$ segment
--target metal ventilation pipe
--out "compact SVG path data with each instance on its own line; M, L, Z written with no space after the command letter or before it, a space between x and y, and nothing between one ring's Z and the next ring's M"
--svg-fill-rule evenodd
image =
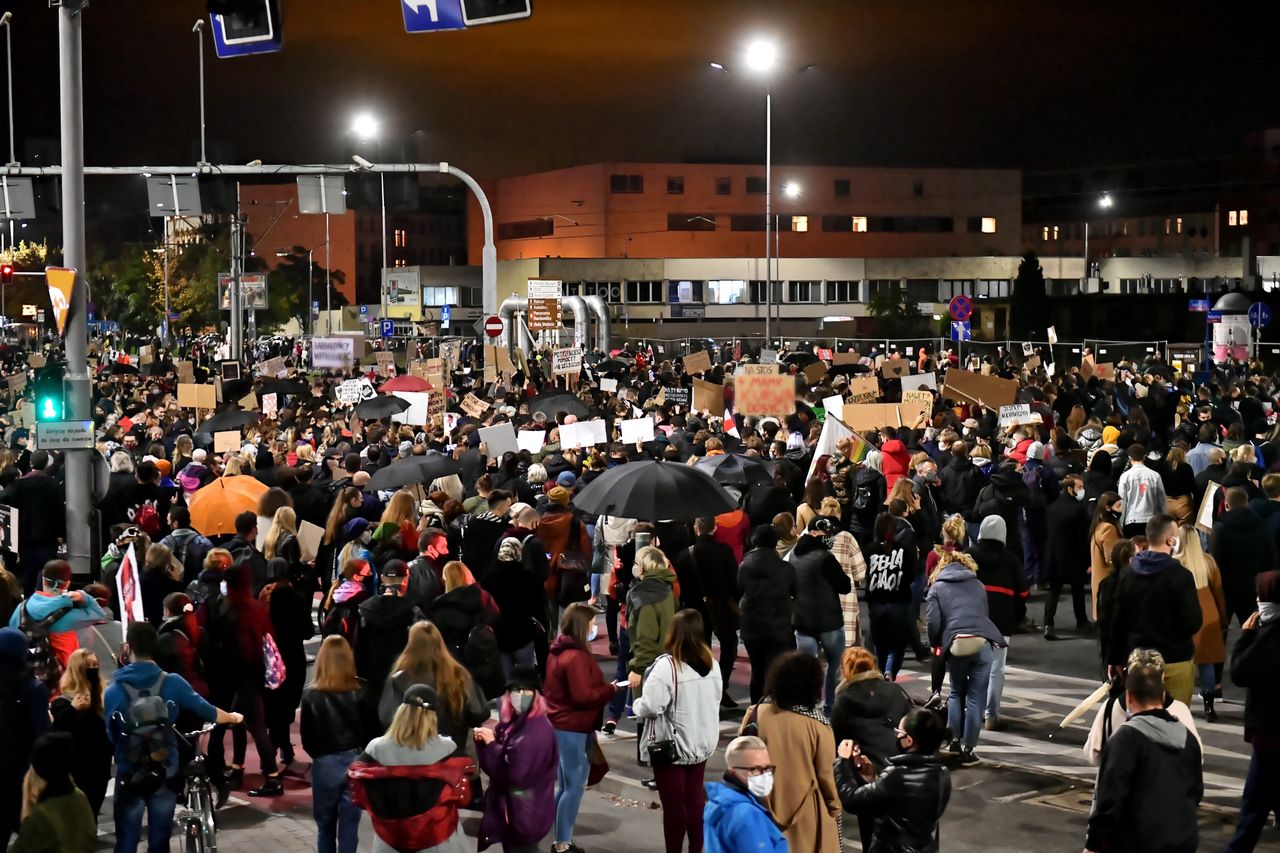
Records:
M590 313L583 298L579 296L561 296L561 305L567 305L574 314L573 346L585 348L585 344L589 337Z
M518 322L516 313L527 311L527 298L513 296L504 300L499 308L498 314L504 325L505 329L504 334L509 353L513 355L518 343L519 348L527 353L532 350L532 344L525 324Z
M595 331L596 345L601 352L608 354L611 346L611 320L606 303L603 298L597 295L581 297L593 313L596 326Z

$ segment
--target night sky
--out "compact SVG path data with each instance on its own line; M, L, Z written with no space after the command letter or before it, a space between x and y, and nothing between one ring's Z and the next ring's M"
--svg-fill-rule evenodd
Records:
M1166 2L854 2L850 0L534 0L533 18L455 33L406 35L397 0L284 0L285 49L272 56L217 60L207 42L210 152L237 161L309 162L345 158L353 143L346 130L353 114L364 109L381 116L387 137L408 138L414 131L422 160L447 159L484 178L595 161L762 161L762 84L743 70L726 76L707 69L709 60L740 64L741 46L758 34L775 34L785 60L775 79L775 163L1018 166L1033 170L1236 154L1245 132L1280 123L1280 92L1261 10L1270 5ZM206 8L199 0L95 0L85 19L87 161L92 164L193 161L197 137L195 38L190 27ZM24 138L57 138L56 16L43 0L25 0L12 7L20 158L34 162Z

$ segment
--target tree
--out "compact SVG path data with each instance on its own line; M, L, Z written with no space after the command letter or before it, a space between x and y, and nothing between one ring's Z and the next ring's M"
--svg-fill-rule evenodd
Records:
M880 289L868 302L868 313L876 319L874 334L888 338L900 337L916 333L922 321L922 315L916 302L910 301L905 287L889 287Z
M260 317L259 327L265 330L274 329L284 324L291 318L296 318L306 326L306 317L309 310L308 298L321 304L322 310L330 303L337 308L348 304L342 291L337 286L345 283L345 274L340 270L332 270L329 277L331 294L325 293L325 271L320 265L312 263L308 271L309 254L305 248L295 245L268 275L268 310L265 317Z
M1044 274L1035 252L1029 251L1023 255L1013 287L1010 299L1010 323L1012 335L1018 340L1031 340L1035 334L1046 330L1048 310Z

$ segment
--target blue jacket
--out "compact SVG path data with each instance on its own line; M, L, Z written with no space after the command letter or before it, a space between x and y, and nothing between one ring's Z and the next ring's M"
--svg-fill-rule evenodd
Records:
M108 735L115 747L116 775L124 775L134 769L124 754L128 738L121 720L127 718L129 697L122 685L127 684L135 688L145 690L153 686L163 671L153 661L140 661L117 670L113 677L113 682L104 694L104 714ZM180 711L185 710L203 722L216 722L217 709L198 694L182 676L172 673L167 673L160 694L168 705L170 720L176 722ZM166 773L170 778L177 773L177 748L171 748L165 763Z
M38 621L52 614L55 610L66 608L64 615L53 623L50 629L50 634L73 632L87 627L112 621L112 616L101 607L94 598L86 594L81 606L74 606L66 595L47 596L40 594L35 594L25 600L22 606L14 610L8 626L19 629L23 610L29 611L31 618Z
M927 628L930 645L947 649L956 636L961 634L983 637L999 647L1005 645L1003 637L989 617L987 593L984 585L975 572L960 562L951 562L941 569L927 592Z
M704 853L735 853L749 851L756 853L786 853L788 849L787 841L763 804L748 793L727 783L709 783L705 785L707 800L704 810Z

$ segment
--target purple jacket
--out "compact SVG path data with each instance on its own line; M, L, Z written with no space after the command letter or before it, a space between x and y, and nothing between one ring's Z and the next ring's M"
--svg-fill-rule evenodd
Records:
M519 845L538 845L550 830L555 816L554 786L558 768L558 751L553 729L540 697L532 711L496 725L494 743L487 745L477 744L479 765L489 777L489 785L485 792L483 817L480 830L478 849L483 850L492 844Z

